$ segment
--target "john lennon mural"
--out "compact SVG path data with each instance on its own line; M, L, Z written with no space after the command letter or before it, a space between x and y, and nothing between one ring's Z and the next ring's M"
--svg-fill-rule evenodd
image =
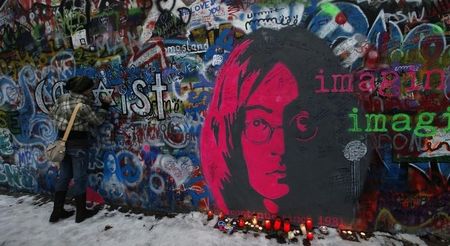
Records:
M363 135L348 134L350 122L346 115L357 103L353 95L339 94L317 94L320 84L316 77L319 70L327 76L343 73L338 59L324 42L306 30L298 28L286 28L278 31L267 29L261 29L247 36L233 50L218 75L202 132L200 149L202 169L218 208L226 213L238 212L244 210L264 212L274 215L301 215L313 217L328 216L337 217L346 222L350 222L355 214L358 195L351 191L360 189L370 154L366 154L368 142ZM355 158L355 149L350 153L346 145L353 141L361 154ZM350 161L360 161L354 171Z

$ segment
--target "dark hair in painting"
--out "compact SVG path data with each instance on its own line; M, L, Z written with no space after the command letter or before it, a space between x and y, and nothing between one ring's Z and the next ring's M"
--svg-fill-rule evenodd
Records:
M296 215L314 215L317 210L324 209L324 213L336 213L342 206L336 203L342 199L343 191L317 196L309 193L340 189L334 182L348 171L349 162L343 156L342 152L347 142L356 137L348 134L349 125L346 118L351 106L357 106L351 94L315 93L320 87L320 81L317 76L325 75L325 81L330 80L332 74L343 73L338 60L326 43L307 30L296 27L278 30L261 29L247 36L236 46L218 74L215 87L202 132L200 149L202 170L212 192L216 206L222 211L239 210L264 211L260 195L252 190L249 180L240 140L244 130L245 109L249 99L275 67L281 64L295 77L298 88L298 96L293 104L288 105L284 111L283 124L285 150L282 158L288 173L285 179L290 187L289 194L278 199L280 206L279 214ZM310 116L308 120L313 126L304 131L297 131L295 120L291 120L300 107L308 109ZM306 143L305 139L314 135L315 139ZM331 206L330 202L335 203L336 209L323 208ZM310 206L315 206L312 211ZM344 181L341 187L345 187Z

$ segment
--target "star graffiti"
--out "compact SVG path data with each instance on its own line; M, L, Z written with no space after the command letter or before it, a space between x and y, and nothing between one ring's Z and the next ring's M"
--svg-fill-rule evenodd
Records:
M112 97L112 92L113 94L114 89L108 89L103 82L104 81L100 81L98 86L97 89L92 90L95 99L94 100L94 104L97 106L101 106L100 96L105 95ZM115 106L116 104L114 100L112 100L111 106Z

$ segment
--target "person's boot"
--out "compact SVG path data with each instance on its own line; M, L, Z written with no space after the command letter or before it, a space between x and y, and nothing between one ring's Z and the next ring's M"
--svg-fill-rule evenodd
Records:
M62 219L68 218L74 214L74 211L68 211L64 210L64 203L67 191L56 191L54 197L54 205L52 213L50 217L49 222L54 223Z
M76 207L76 211L75 222L78 223L79 223L85 220L86 219L91 217L98 213L98 210L90 210L86 209L86 193L83 193L83 194L76 196L75 195Z

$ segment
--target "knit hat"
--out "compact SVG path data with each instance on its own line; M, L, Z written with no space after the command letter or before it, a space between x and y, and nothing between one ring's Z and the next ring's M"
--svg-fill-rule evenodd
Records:
M84 76L79 76L69 79L66 83L66 89L70 90L72 92L80 94L90 89L94 86L94 84L93 80L88 77Z

